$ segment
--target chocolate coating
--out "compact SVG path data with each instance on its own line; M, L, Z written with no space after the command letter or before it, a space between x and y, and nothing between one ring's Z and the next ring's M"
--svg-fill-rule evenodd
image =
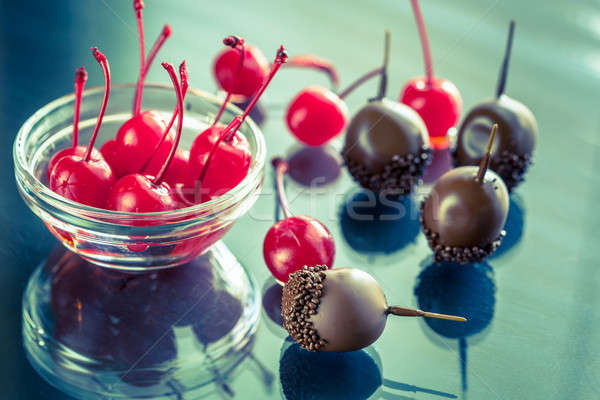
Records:
M523 180L523 176L531 162L532 156L537 140L537 123L533 114L525 105L503 94L499 99L493 99L480 103L470 110L460 126L454 155L454 161L456 166L477 165L484 154L491 127L494 123L498 124L498 129L493 147L490 168L495 171L502 177L510 190Z
M509 208L509 197L507 189L501 178L494 171L487 170L482 183L475 179L479 168L471 165L454 169L446 173L437 181L428 197L424 201L422 211L422 225L432 248L436 254L436 259L442 259L456 261L464 263L485 258L491 254L500 243Z
M409 193L421 177L429 160L430 148L426 126L420 116L411 108L402 104L385 99L369 102L353 117L347 129L345 143L342 153L347 166L354 179L364 188L375 191L388 190L396 190L402 193Z
M291 275L283 290L282 313L285 328L296 342L308 350L337 352L354 351L368 346L378 339L385 328L387 303L383 291L372 276L361 270L350 268L343 268L328 270L324 266L306 268Z

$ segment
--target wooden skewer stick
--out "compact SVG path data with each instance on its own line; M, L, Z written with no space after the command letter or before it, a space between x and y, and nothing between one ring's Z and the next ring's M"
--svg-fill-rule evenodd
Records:
M491 155L491 151L492 147L498 127L498 124L494 124L492 128L486 149L486 152L480 163L479 170L476 179L478 182L482 182L486 172L489 166Z
M386 309L386 314L391 314L399 316L420 317L425 317L441 319L456 321L461 322L465 322L468 320L463 317L443 314L421 311L423 310L415 309L405 308L397 306L391 306Z

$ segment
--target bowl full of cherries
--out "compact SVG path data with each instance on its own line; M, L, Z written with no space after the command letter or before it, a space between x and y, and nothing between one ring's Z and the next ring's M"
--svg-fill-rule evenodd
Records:
M267 73L243 111L229 104L234 84L224 102L205 92L191 89L185 60L177 68L165 61L161 65L171 84L145 84L145 78L163 44L171 34L171 28L166 24L149 54L145 56L142 17L143 2L135 0L134 7L139 27L141 64L138 81L134 84L111 84L110 61L98 48L92 47L92 55L98 67L88 73L103 73L105 86L85 90L88 72L84 67L76 69L74 82L75 92L49 103L26 121L18 133L14 147L15 170L18 189L26 203L64 245L88 261L108 267L136 270L167 267L185 263L205 252L225 234L236 220L253 205L262 186L266 148L262 132L248 116L278 70L288 59L283 45L278 49ZM233 81L242 77L246 42L240 36L228 36L223 41L225 47L240 54L234 66Z

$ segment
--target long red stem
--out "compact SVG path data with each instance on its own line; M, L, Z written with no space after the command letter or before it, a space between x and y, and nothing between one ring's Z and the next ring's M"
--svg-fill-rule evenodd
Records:
M83 91L88 78L87 70L82 66L76 70L75 79L74 78L75 96L73 123L72 146L75 149L78 145L79 127L80 113L80 109Z
M92 47L92 52L96 60L100 65L103 71L105 83L104 95L99 113L94 130L91 137L83 160L87 162L90 160L92 150L94 146L106 109L110 93L110 84L111 80L109 63L105 56L96 47Z
M164 132L151 157L149 157L140 170L142 174L146 169L163 143L166 139L171 129L178 114L178 106L176 105L170 120ZM184 100L189 88L189 75L187 70L186 61L184 61L180 64L179 71L181 83L181 88Z
M278 201L282 209L285 218L290 218L292 215L289 208L289 204L285 192L283 181L284 176L288 170L288 164L281 158L277 157L277 158L272 159L272 164L276 170L276 182Z
M162 47L166 41L171 35L172 31L171 27L167 24L165 24L160 34L157 38L153 45L145 62L144 71L144 80L157 54Z
M411 3L413 10L419 33L421 41L422 49L424 57L426 75L426 79L428 84L432 83L434 77L432 60L430 47L425 25L423 17L420 8L418 0L411 0Z
M160 185L169 166L172 160L173 159L179 143L183 126L183 114L184 110L183 103L183 93L174 68L172 64L163 61L162 65L167 71L173 83L177 97L178 119L178 125L176 137L170 152L165 162L153 181L154 185Z
M332 88L335 90L339 87L339 75L334 65L329 60L310 54L298 55L291 57L285 66L286 69L291 67L316 69L326 73L331 83Z
M281 45L278 51L270 72L261 87L255 95L250 103L246 108L243 114L237 116L224 128L219 137L213 146L209 154L203 167L196 186L195 195L197 197L203 180L208 170L210 163L220 144L224 140L229 140L237 131L258 101L281 66L286 63L288 57L284 47Z
M142 91L145 66L145 46L143 22L142 11L144 7L143 0L134 0L133 5L135 12L139 38L140 54L140 70L135 93L134 100L132 107L132 114L135 116L140 113L142 97Z
M141 109L143 93L143 88L145 79L154 60L159 51L170 36L172 31L169 25L165 24L160 34L157 38L153 45L147 58L144 63L142 75L138 80L135 91L134 96L134 107L138 107L138 114Z
M211 126L215 126L219 121L223 113L233 94L233 90L237 87L245 59L245 43L244 38L235 36L230 36L222 40L224 44L238 50L240 54L236 71L236 75L233 84L228 92L226 97L218 111L213 122Z

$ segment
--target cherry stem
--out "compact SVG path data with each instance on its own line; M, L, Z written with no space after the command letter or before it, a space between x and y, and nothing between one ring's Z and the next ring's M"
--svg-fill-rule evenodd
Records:
M178 114L178 106L176 105L170 120L159 142L153 151L152 156L148 158L140 170L143 173L146 169L163 143L166 139L173 125ZM189 74L188 76L186 61L183 61L180 65L179 69L179 73L181 78L181 88L183 96L183 99L185 99L187 92L189 88Z
M134 100L132 107L132 114L135 116L139 114L141 107L142 91L145 67L145 46L143 22L142 11L144 7L143 0L134 0L133 5L135 12L138 31L140 52L140 70L135 93Z
M505 90L505 86L507 78L509 63L512 49L513 37L515 26L515 22L511 20L509 26L509 30L506 47L503 63L501 68L496 91L496 97L499 98L503 94Z
M377 96L374 100L381 100L386 97L388 78L388 68L390 51L391 39L391 34L389 30L385 30L384 49L384 57L383 64L381 68L382 70L380 78L379 91Z
M297 55L289 59L288 63L286 64L285 68L295 67L300 68L307 68L316 69L326 73L330 81L333 90L337 90L339 86L339 75L333 63L323 58L309 54L304 55Z
M92 47L92 52L96 60L100 65L103 71L105 83L104 95L99 113L94 130L91 137L83 159L86 162L90 160L92 150L94 146L106 110L110 92L110 84L111 80L109 63L104 54L99 51L97 47Z
M151 49L147 59L145 61L143 66L143 70L136 86L134 97L134 114L136 108L138 114L141 109L143 93L143 88L145 79L154 60L157 54L162 47L165 42L170 36L172 31L169 25L165 24L160 34L157 38Z
M366 73L360 77L351 84L346 88L340 92L339 91L338 98L343 99L346 97L358 87L367 81L383 73L383 67L379 67Z
M144 79L148 73L151 66L157 54L162 47L166 41L171 35L172 31L170 26L167 24L163 25L163 29L153 45L147 58L145 62L144 71Z
M411 0L411 2L421 41L422 49L424 57L426 76L426 82L430 85L433 81L434 77L432 59L428 36L418 0Z
M173 83L177 98L178 120L178 124L176 136L170 152L166 160L152 182L156 185L160 185L162 182L165 174L173 159L179 143L183 127L183 113L184 109L183 104L183 92L173 65L167 62L163 62L161 65L166 69ZM182 81L185 79L182 75ZM182 63L182 65L186 65Z
M281 66L287 62L288 55L283 45L281 45L277 52L275 60L268 75L263 82L260 88L254 96L242 115L236 116L222 131L219 137L213 146L205 162L196 185L195 192L195 197L197 198L203 181L213 157L222 140L230 140L237 131L258 101Z
M228 92L226 97L220 107L217 113L211 126L215 126L219 121L223 113L233 94L233 90L237 87L240 79L241 73L245 59L245 42L243 38L232 35L225 38L223 41L224 44L238 50L240 54L236 71L236 75L233 84Z
M288 163L278 156L270 161L275 169L276 175L276 189L278 198L278 202L280 205L285 218L290 218L292 215L289 208L289 203L285 191L283 179L285 174L288 172Z
M465 322L468 320L463 317L451 315L427 312L417 309L406 308L397 306L390 306L385 311L386 315L392 314L397 316L418 317L425 317L441 319L456 321L461 322Z
M484 179L483 179L488 168L490 162L492 145L498 128L498 124L494 124L491 130L490 136L487 145L485 154L480 163L478 172L476 177L476 181L482 183Z
M78 145L79 127L80 113L80 109L83 91L88 78L87 70L82 66L76 70L75 79L74 78L75 96L73 123L72 146L75 149Z

